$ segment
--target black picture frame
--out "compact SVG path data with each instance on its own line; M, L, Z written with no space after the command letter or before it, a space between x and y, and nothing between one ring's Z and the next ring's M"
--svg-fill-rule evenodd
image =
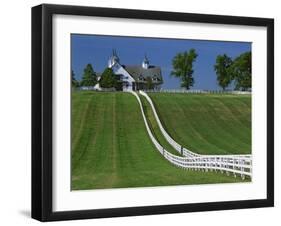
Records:
M32 218L42 221L71 220L76 219L99 218L129 216L202 211L221 210L264 207L269 207L274 206L274 19L230 16L194 14L171 12L151 11L124 9L58 5L43 4L32 8ZM207 23L229 25L241 25L267 27L267 198L263 199L240 201L214 202L189 204L173 204L167 205L101 209L85 210L79 210L56 212L52 211L52 147L52 113L53 107L52 80L52 19L54 14L123 18L186 22Z

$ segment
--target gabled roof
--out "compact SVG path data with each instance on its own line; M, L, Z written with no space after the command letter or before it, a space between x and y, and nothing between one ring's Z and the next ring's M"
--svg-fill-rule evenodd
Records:
M128 72L137 82L138 78L143 78L146 80L147 77L150 77L155 81L154 79L157 79L157 82L162 83L163 79L162 80L161 68L157 66L148 66L150 67L146 69L139 65L122 65L127 72Z

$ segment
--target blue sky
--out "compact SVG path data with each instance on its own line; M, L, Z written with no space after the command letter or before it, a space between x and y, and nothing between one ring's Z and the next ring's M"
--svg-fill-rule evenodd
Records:
M217 84L215 71L213 70L217 54L226 54L231 57L235 57L246 51L251 51L251 43L197 40L162 39L156 38L127 37L117 36L85 35L71 34L71 48L72 60L71 65L77 79L80 80L82 76L85 65L91 63L96 72L102 72L107 66L108 60L112 53L112 49L116 49L118 55L120 59L120 63L126 65L137 65L142 63L145 54L147 55L151 65L161 66L164 83L162 87L166 89L175 89L180 88L180 79L169 76L172 69L172 59L178 52L182 52L193 48L197 51L198 56L194 65L194 78L195 82L192 89L207 89L211 90L220 89Z

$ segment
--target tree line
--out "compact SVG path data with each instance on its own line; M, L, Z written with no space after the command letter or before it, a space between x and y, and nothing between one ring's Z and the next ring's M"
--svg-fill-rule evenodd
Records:
M219 55L218 55L216 59L216 63L214 66L217 76L217 81L218 83L223 89L224 90L230 85L232 81L234 81L235 89L238 90L246 90L250 88L251 88L252 67L251 66L251 52L246 52L233 59L226 55L227 54Z
M252 75L251 66L251 52L246 52L233 59L225 54L216 56L216 61L214 65L214 69L216 73L218 85L224 90L233 82L236 90L246 90L251 88L251 73ZM179 53L174 57L172 61L173 69L170 75L181 79L181 87L188 89L194 85L194 79L193 74L194 72L193 65L198 55L194 49L189 49L191 50Z
M98 82L98 78L97 74L94 70L91 64L89 62L84 69L81 81L76 80L75 75L73 69L72 72L72 87L77 87L84 86L88 87L91 86L95 86ZM111 68L106 68L101 75L99 82L100 86L103 88L110 88L114 87L118 89L120 85L118 81L118 80L117 76L115 76Z
M214 66L214 70L216 73L217 82L220 87L224 90L233 82L236 90L248 90L251 86L252 69L251 60L251 51L245 52L233 59L225 54L217 56ZM194 63L198 55L195 49L189 49L191 50L179 53L173 58L172 63L173 69L170 75L181 79L181 87L182 87L188 90L193 86L195 82L194 77ZM95 86L97 83L98 77L91 64L89 62L84 69L81 81L77 81L74 73L72 69L72 87L87 86ZM100 87L105 88L111 88L113 87L120 91L122 85L117 75L114 74L111 68L106 68L101 75L99 82ZM148 87L152 86L152 81L148 79Z

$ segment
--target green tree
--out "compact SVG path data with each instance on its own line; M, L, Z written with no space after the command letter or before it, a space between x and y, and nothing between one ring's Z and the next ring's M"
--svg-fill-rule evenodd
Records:
M216 63L214 66L214 70L216 71L217 77L217 81L220 87L221 86L224 91L226 87L231 83L232 79L230 72L230 68L232 65L232 59L225 54L223 55L218 55L216 59Z
M96 85L97 81L97 77L95 72L91 64L87 64L84 70L83 76L82 77L81 86L92 86Z
M74 71L72 69L71 73L72 81L72 87L79 87L79 82L76 80Z
M247 52L243 53L236 58L234 60L232 65L230 69L230 74L231 72L232 77L235 81L235 85L236 85L235 89L239 89L246 90L250 88L251 88L252 67L251 60L251 52Z
M171 75L177 77L181 79L181 87L188 89L193 86L194 82L193 73L194 72L193 68L193 64L197 57L198 56L194 48L189 50L182 53L178 53L173 59L172 63L173 67L173 72L172 70Z
M111 68L106 68L102 74L99 83L102 88L114 88L112 87L116 88L118 86L118 82L116 77Z

